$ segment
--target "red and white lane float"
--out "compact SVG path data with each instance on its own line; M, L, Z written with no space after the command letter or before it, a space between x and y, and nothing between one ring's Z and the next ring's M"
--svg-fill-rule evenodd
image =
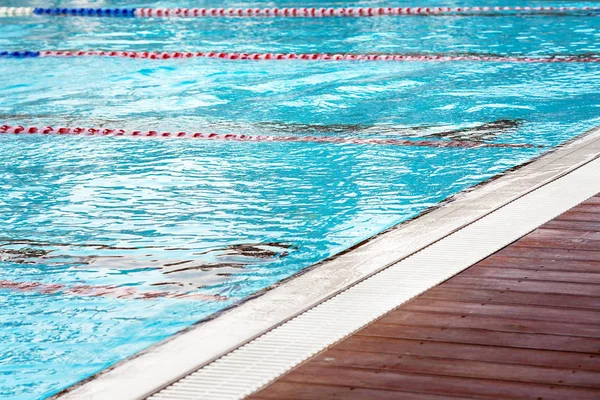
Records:
M361 145L382 145L401 146L447 148L478 148L482 147L505 148L528 148L537 147L530 144L496 143L490 143L470 141L434 140L415 140L351 137L319 136L278 136L274 135L268 136L258 135L203 133L145 131L116 129L72 127L53 127L19 126L1 125L0 130L0 135L31 135L35 134L44 135L74 136L93 137L100 136L148 138L184 138L209 141L262 142L285 142L308 143L350 144Z
M590 55L519 56L464 54L430 54L426 53L414 54L349 54L307 53L300 54L292 53L250 53L228 52L163 52L129 51L61 50L48 50L44 51L0 51L0 58L21 58L54 57L109 57L156 60L202 58L236 61L248 60L257 61L283 61L290 60L313 61L352 61L381 62L458 62L463 61L474 62L527 63L595 63L600 62L600 56Z
M171 299L186 299L208 301L224 301L229 299L225 296L211 295L191 292L187 293L168 292L155 290L151 291L145 291L129 286L103 285L96 285L80 284L68 285L56 283L30 282L22 281L0 280L0 289L10 290L19 292L45 294L58 294L74 296L93 297L107 297L121 299L149 300L166 298Z
M45 15L52 16L105 17L122 17L137 18L141 17L162 18L174 17L180 18L225 17L279 17L304 18L402 16L471 15L558 15L567 13L592 14L600 10L599 6L557 6L531 7L475 6L473 7L364 7L314 8L301 7L285 8L71 8L53 7L49 8L39 7L0 7L0 17L39 16Z
M207 8L138 8L133 11L135 17L275 17L364 17L387 16L402 16L419 15L424 16L447 15L482 14L553 14L571 12L587 12L600 10L600 7L515 7L479 7L352 7L330 8Z
M474 61L492 62L533 63L595 62L600 62L600 57L586 56L543 57L503 56L473 55L460 55L418 54L414 55L396 54L344 54L310 53L301 54L289 53L245 53L223 52L150 52L128 51L41 51L39 57L82 57L89 56L112 57L134 58L158 60L163 59L206 58L228 60L252 60L256 61L271 60L337 61L362 61L437 62Z

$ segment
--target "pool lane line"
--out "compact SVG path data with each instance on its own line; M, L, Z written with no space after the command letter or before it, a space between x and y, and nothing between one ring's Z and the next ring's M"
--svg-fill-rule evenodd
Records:
M524 63L591 63L600 62L600 57L596 56L576 55L552 56L517 56L461 54L363 54L297 53L249 53L227 52L157 52L135 51L94 51L90 50L84 51L60 50L26 51L0 51L0 58L13 58L62 57L112 57L159 60L174 59L204 58L228 60L279 61L291 60L314 61L379 61L388 62L392 61L401 62L447 62L468 61Z
M131 131L120 129L85 128L79 127L40 127L32 126L28 127L3 125L0 128L0 135L12 134L26 136L34 134L45 135L64 135L90 137L99 136L153 138L183 138L212 141L261 142L285 142L308 143L352 144L365 145L385 145L419 147L448 148L479 148L483 147L490 148L543 148L543 146L536 146L529 144L507 143L492 143L469 141L430 140L411 140L350 137L336 137L326 136L322 137L310 136L256 136L240 134L195 133L177 132L141 131Z
M47 283L32 281L22 281L0 280L0 289L29 293L46 294L58 294L74 296L95 297L107 297L121 299L146 300L161 299L165 298L172 299L185 299L209 301L225 301L229 299L223 296L189 292L185 293L169 292L156 290L152 291L142 291L130 286L102 285L94 285L82 284L68 285L56 283Z
M424 16L447 15L554 15L568 13L586 13L600 11L600 7L595 6L575 7L517 7L482 7L476 6L474 7L352 7L330 8L190 8L71 8L53 7L49 8L37 7L0 7L0 17L45 15L54 16L121 17L181 17L185 18L216 17L301 17L307 18L320 17L364 17L387 16Z

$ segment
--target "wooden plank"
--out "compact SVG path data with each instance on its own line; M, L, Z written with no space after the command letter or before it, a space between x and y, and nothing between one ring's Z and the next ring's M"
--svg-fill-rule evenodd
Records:
M509 257L493 255L477 263L477 267L501 267L527 269L539 269L555 271L564 271L562 270L577 272L600 272L600 260L592 261L563 260L547 259L538 259L515 257Z
M600 222L579 221L565 220L553 220L543 225L543 228L548 229L561 229L576 230L597 232L600 231Z
M585 202L575 207L577 208L573 209L573 211L579 212L590 213L595 213L600 214L600 204L599 204L592 202Z
M352 336L331 348L337 350L358 351L400 355L415 355L427 357L434 357L511 364L559 368L574 370L600 371L600 356L596 355L582 356L582 353L565 352L544 350L524 349L517 350L513 348L466 344L397 339L391 339L361 336Z
M547 367L526 366L520 365L484 362L473 360L460 360L447 358L427 357L404 355L372 353L338 350L332 350L316 357L312 362L317 365L326 366L332 368L355 368L379 370L388 370L402 372L477 378L483 379L539 383L553 385L595 388L600 388L600 372L588 371L576 371Z
M600 285L591 284L531 280L522 280L491 278L474 278L458 275L451 280L445 283L446 287L467 287L465 288L478 287L483 289L500 290L511 290L524 292L547 293L551 293L569 295L598 296L600 293Z
M576 209L565 212L555 219L560 220L564 220L583 221L596 222L600 222L600 213L580 212Z
M418 393L412 393L400 391L390 391L386 390L357 388L344 386L335 386L318 384L278 381L254 395L247 398L257 400L266 399L272 399L281 400L285 399L304 400L322 400L326 399L333 400L410 400L448 400L447 396L441 395ZM470 398L452 396L453 400L466 400Z
M559 239L567 240L582 239L589 240L600 241L600 232L564 229L545 229L544 227L540 227L522 238L519 241L526 239L532 239L534 238L540 240L546 239L550 240Z
M562 335L580 337L600 338L600 330L597 326L585 324L574 324L570 322L563 321L559 322L549 321L533 321L520 319L500 318L473 315L469 314L464 317L458 314L450 314L438 312L427 312L405 311L402 307L385 316L378 321L387 324L395 324L400 326L407 325L430 327L467 328L475 328L484 329L492 331L509 332L536 333Z
M554 271L515 269L507 267L486 267L472 266L460 274L464 277L480 277L501 278L523 280L529 279L538 280L560 282L568 282L594 284L600 284L600 272L590 272Z
M330 368L310 364L306 364L300 368L283 377L282 381L288 382L324 384L352 387L406 391L408 389L413 392L446 395L473 396L480 398L495 398L528 399L540 397L546 400L560 400L576 398L580 400L598 400L597 391L589 389L581 388L501 381L497 380L492 381L488 380L420 374L412 374L388 371L376 371L360 369Z
M530 258L538 260L547 260L547 259L559 261L573 260L598 262L600 259L600 251L581 250L571 249L532 248L530 247L517 247L511 245L497 252L494 256L504 256L511 257Z
M576 309L571 309L567 311L563 308L554 308L541 306L482 304L462 302L447 301L417 298L404 305L402 309L414 311L445 312L457 313L463 315L469 314L512 318L517 319L523 319L547 321L567 321L575 323L595 325L600 327L600 311Z
M558 249L570 249L589 250L596 251L600 250L600 241L596 240L581 239L577 238L567 239L548 239L550 238L539 239L524 237L511 246L522 247L549 248Z
M451 343L472 344L520 348L576 352L600 354L600 339L583 337L524 333L491 331L483 329L469 328L439 327L401 326L378 322L368 326L356 334L360 336L366 336L427 341L439 341Z
M429 290L420 296L420 298L427 299L450 300L464 302L504 304L538 305L565 308L591 309L596 310L600 309L600 297L594 296L586 296L530 292L522 292L502 289L498 290L473 288L473 286L463 287L463 285L456 285L460 287L451 287L451 280L445 285L439 286Z

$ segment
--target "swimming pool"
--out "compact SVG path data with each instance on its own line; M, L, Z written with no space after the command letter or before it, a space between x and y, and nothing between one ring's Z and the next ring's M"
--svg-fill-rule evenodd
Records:
M449 196L522 163L600 124L600 64L578 62L540 63L465 61L442 62L270 61L239 61L201 58L157 60L103 57L0 59L0 122L12 125L87 127L163 132L211 132L251 136L314 138L294 141L207 140L57 135L0 135L0 255L2 274L0 281L0 396L15 398L44 398L166 337L359 242L416 215ZM200 20L20 17L1 20L0 50L214 51L255 53L470 54L529 57L595 55L600 51L600 18L580 15L530 16L399 17L342 19L208 19ZM441 147L332 142L331 138L389 139L497 143L533 147ZM192 2L145 2L130 6L161 7L192 6ZM236 2L231 6L290 6L296 3ZM9 1L7 6L48 6L43 2ZM78 2L59 1L51 6L80 7ZM336 2L313 2L302 6L340 6ZM97 7L123 7L119 2L102 1ZM584 1L554 4L587 5ZM517 2L486 2L511 6ZM379 2L354 3L373 7ZM425 6L451 3L422 2Z

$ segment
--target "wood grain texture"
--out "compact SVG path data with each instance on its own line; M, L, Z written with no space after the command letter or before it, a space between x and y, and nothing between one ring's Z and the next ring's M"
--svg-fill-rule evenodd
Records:
M410 399L461 399L465 398L496 399L600 399L600 198L599 194L438 286L405 304L306 362L249 398L256 399Z

